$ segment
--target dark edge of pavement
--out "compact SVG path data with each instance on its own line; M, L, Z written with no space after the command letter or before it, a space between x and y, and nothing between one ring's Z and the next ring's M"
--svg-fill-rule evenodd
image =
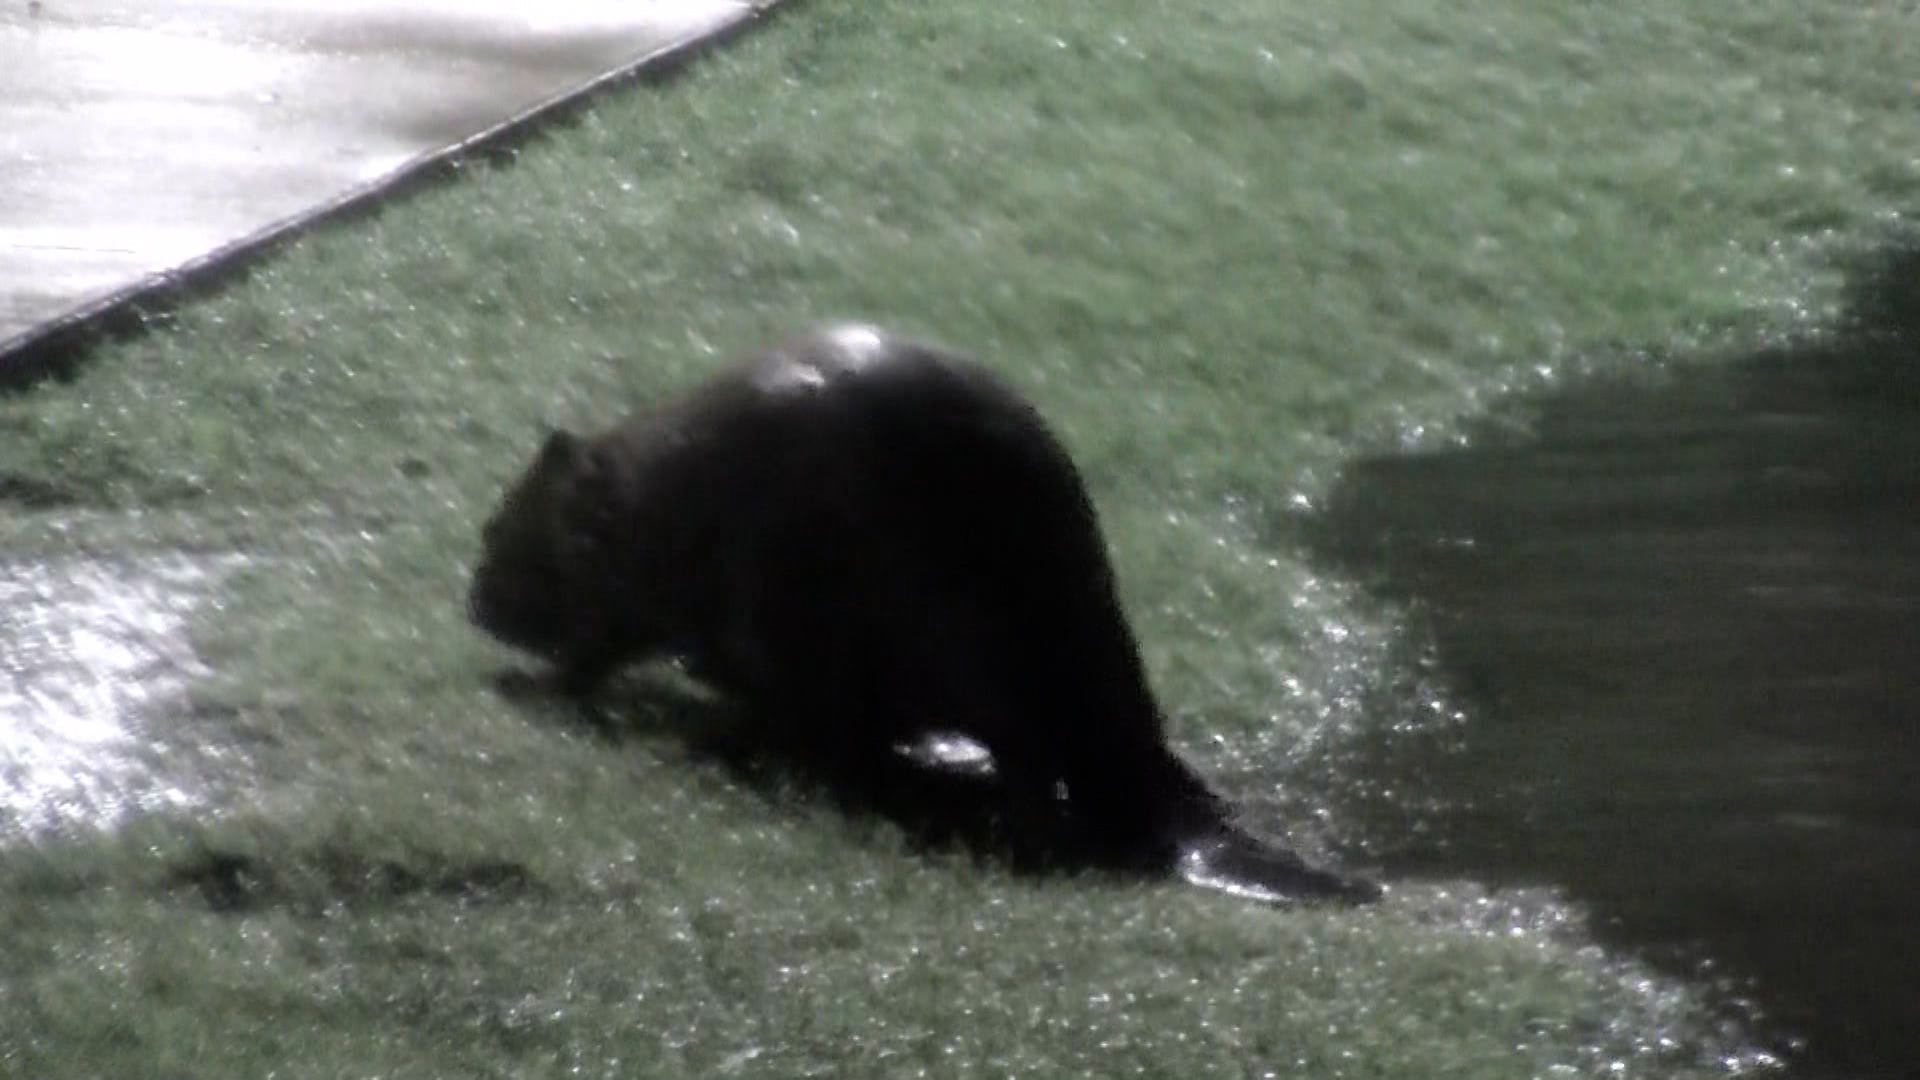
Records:
M320 228L364 216L389 201L454 177L471 160L509 160L519 148L548 125L572 118L610 91L632 84L662 82L787 4L789 0L756 0L737 15L707 31L665 45L577 87L559 93L461 141L420 154L385 175L172 267L149 275L0 342L0 395L23 392L50 380L69 381L78 374L89 353L102 342L136 335L189 300L208 294L296 240Z

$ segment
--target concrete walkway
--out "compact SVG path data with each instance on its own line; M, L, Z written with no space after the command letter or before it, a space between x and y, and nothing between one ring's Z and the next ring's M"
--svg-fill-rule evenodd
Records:
M675 57L748 21L771 0L101 0L0 0L0 387L58 371L88 335L130 321L131 300L163 294L232 258L258 250L333 212L372 201L399 179L423 175L489 136L504 136L525 121L563 107L573 93Z

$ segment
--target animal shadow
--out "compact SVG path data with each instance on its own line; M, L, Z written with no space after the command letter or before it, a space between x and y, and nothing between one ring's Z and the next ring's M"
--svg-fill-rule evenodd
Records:
M589 701L568 695L553 679L519 670L504 671L495 678L495 688L512 703L550 723L586 729L616 748L665 738L681 747L692 765L718 768L772 805L791 806L795 800L820 800L854 821L887 821L902 831L913 849L924 853L961 852L978 861L1032 875L1099 874L1173 877L1173 870L1128 854L1122 845L1074 823L1064 803L1043 809L1022 805L998 778L986 749L959 735L929 735L913 745L854 748L816 738L772 712L720 695L672 666L659 665L620 678Z

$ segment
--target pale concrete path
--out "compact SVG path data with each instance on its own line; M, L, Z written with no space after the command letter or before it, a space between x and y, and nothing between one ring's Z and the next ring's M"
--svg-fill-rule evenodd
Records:
M384 182L430 163L435 154L647 59L672 55L743 23L772 0L0 0L0 384L16 381L36 351L168 273L340 201L370 196Z

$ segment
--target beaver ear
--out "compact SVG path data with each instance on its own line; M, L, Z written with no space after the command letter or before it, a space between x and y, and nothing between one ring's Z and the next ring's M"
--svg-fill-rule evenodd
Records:
M540 453L541 464L546 468L571 467L582 456L583 442L579 437L564 429L550 429Z

